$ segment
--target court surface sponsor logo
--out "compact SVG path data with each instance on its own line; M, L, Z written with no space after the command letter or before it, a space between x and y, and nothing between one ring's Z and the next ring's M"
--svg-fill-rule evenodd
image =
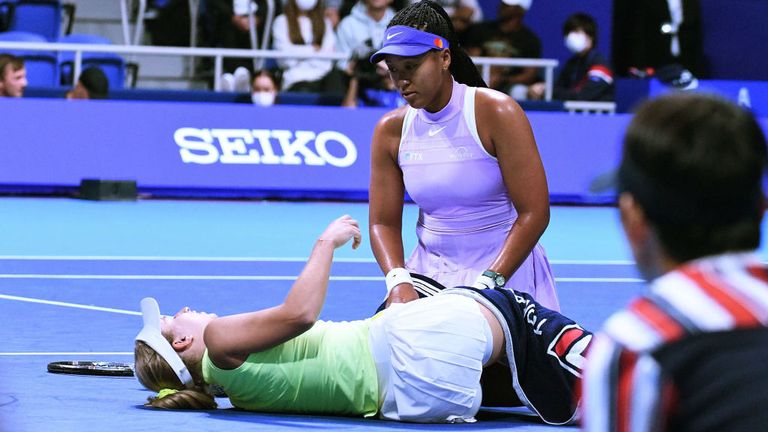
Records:
M178 145L181 158L184 163L209 165L217 163L226 164L300 165L320 166L327 165L343 168L353 165L357 159L358 152L354 143L348 136L336 131L323 131L317 134L313 131L297 130L235 129L179 128L174 133L174 142Z

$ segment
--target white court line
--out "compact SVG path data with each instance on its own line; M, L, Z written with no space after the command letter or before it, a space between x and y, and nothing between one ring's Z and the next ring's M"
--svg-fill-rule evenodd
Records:
M630 260L549 260L550 264L557 265L605 265L618 266L635 265L635 262Z
M0 299L4 299L11 300L34 303L38 303L59 306L91 310L109 312L131 315L136 315L140 316L141 312L110 308L87 305L65 302L47 300L1 294L0 295Z
M108 275L86 274L0 274L0 279L59 279L86 280L90 279L95 280L233 280L256 281L291 281L296 280L298 276L265 276L243 275ZM384 276L331 276L330 281L380 281L384 280Z
M38 256L28 255L0 255L0 260L55 261L161 261L222 262L306 262L309 257L211 257L189 256L50 256L42 255ZM353 262L372 263L377 262L372 258L346 258L336 257L333 262Z
M575 283L598 283L602 282L615 283L632 283L647 282L643 279L639 278L603 278L599 277L591 278L571 278L567 277L559 278L555 277L556 282Z
M65 256L43 255L0 255L0 260L53 261L164 261L217 262L306 262L309 257L217 257L185 256L101 256L97 255L91 256ZM549 260L550 264L559 265L634 265L634 261L628 260ZM334 262L367 263L375 263L375 258L334 258Z
M0 352L0 356L69 356L90 356L103 355L107 356L120 355L134 355L134 352Z
M48 279L71 280L217 280L240 281L295 281L298 276L265 276L239 275L99 275L91 274L87 275L65 274L0 274L0 279ZM610 278L598 277L592 278L586 277L582 278L556 277L555 281L559 282L582 283L598 282L629 283L643 282L645 280L638 278ZM330 281L384 281L384 276L331 276Z

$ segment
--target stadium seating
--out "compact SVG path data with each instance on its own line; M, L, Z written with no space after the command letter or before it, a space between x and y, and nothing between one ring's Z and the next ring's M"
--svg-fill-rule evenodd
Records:
M126 68L126 61L120 56L113 53L91 52L82 52L82 70L92 66L97 66L101 68L109 80L109 86L111 90L124 88L125 84ZM70 51L62 51L59 57L62 85L73 85L74 52ZM58 42L62 43L85 44L111 44L110 40L101 36L86 34L72 34L59 37Z
M0 50L0 52L10 53L24 59L27 78L31 86L54 86L58 84L59 74L57 53L48 51L16 50ZM48 42L43 36L33 33L18 31L0 32L0 41L17 42Z
M61 33L62 17L63 6L59 0L2 0L0 3L0 10L5 11L6 30L11 31L23 31L38 34L42 36L48 41L55 41Z

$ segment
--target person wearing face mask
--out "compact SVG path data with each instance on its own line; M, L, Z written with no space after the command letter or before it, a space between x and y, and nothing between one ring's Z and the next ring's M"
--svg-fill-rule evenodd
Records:
M284 13L276 17L273 26L273 41L275 50L296 54L331 53L336 52L336 39L332 24L324 15L323 0L288 0L285 5ZM347 89L342 71L334 67L334 62L330 60L311 58L301 59L279 59L278 64L282 70L282 91L336 94L341 98Z
M614 97L614 84L613 71L604 57L596 50L597 40L597 25L592 17L583 13L576 13L567 19L563 27L564 42L569 51L573 54L568 60L561 71L554 86L553 97L559 100L612 101ZM529 91L529 99L542 99L545 91L545 86L543 82L532 85Z
M276 77L268 70L264 69L256 72L252 83L252 92L251 99L253 104L257 106L271 106L275 104L278 91L278 85Z
M269 39L270 35L265 33L269 7L267 0L205 0L205 6L201 11L201 41L204 45L219 48L229 48L252 49L250 31L251 20L255 26L257 40L260 45L265 38ZM233 74L239 67L251 72L254 66L252 58L223 57L223 69L225 73ZM274 16L278 15L282 9L282 1L274 1L273 5L275 9ZM246 91L251 79L246 79L245 84L245 89L238 88L238 91ZM232 89L239 87L232 83ZM250 77L241 72L245 78ZM231 79L235 79L234 75Z

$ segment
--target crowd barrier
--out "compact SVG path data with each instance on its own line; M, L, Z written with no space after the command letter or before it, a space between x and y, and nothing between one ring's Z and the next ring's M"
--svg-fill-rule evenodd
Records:
M112 45L77 43L53 43L6 41L0 41L0 52L11 52L23 57L25 52L71 53L73 57L73 76L79 76L82 68L84 54L105 53L124 55L141 55L183 57L191 60L198 56L212 58L214 62L214 90L220 90L224 58L271 59L303 59L308 58L330 60L345 60L349 58L349 54L315 52L309 53L259 49L237 49L122 45ZM552 99L554 80L554 69L560 64L556 59L472 57L485 81L489 82L492 66L517 67L534 67L542 70L545 86L544 99L548 101Z
M3 119L2 146L0 157L0 191L19 193L75 191L82 179L135 180L140 192L162 196L235 197L252 197L365 200L369 181L370 143L374 125L385 110L373 108L348 109L336 107L300 106L276 106L265 108L245 104L141 101L75 101L25 98L21 99L0 99L0 115ZM554 112L528 112L547 174L552 201L556 203L608 203L616 199L612 190L595 188L618 163L621 136L630 118L629 114L603 115L578 115ZM768 118L762 122L768 130Z

